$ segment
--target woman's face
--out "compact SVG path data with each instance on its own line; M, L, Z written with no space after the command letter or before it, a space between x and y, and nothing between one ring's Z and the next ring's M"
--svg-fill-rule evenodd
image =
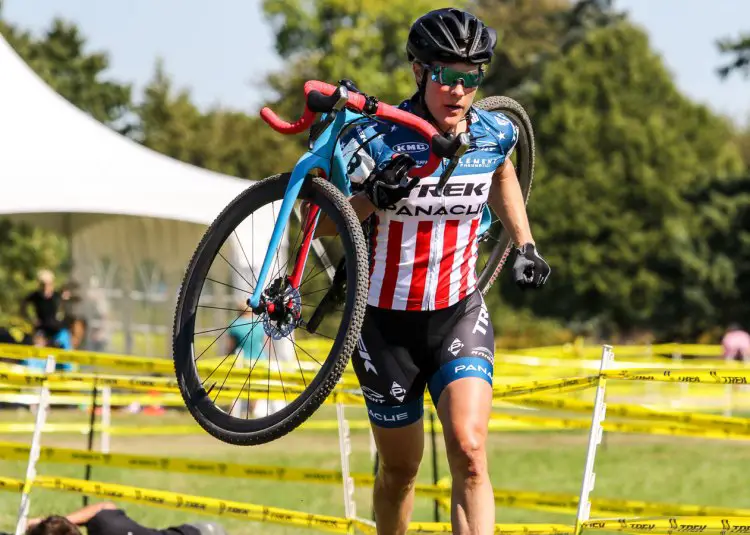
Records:
M430 72L428 72L425 93L425 99L428 109L439 125L445 131L451 130L462 121L472 104L476 93L477 87L466 87L463 83L459 82L452 85L444 85L433 80ZM435 65L448 67L453 70L475 74L479 72L479 66L466 63L446 63L436 62ZM424 66L414 63L413 68L418 86L422 78Z

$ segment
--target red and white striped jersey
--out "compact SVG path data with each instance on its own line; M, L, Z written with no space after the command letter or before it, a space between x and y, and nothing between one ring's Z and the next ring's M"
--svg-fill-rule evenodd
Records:
M487 221L487 200L494 172L512 152L517 139L517 129L504 115L472 109L470 113L470 131L472 143L444 188L442 195L436 193L436 185L443 168L442 164L432 176L421 179L409 197L386 209L377 211L370 222L370 281L368 304L379 308L421 311L441 309L453 305L475 290L478 238ZM343 142L344 159L349 162L349 177L354 190L373 170L391 159L394 152L409 152L421 166L429 155L428 145L414 132L405 128L373 124L357 127ZM360 149L361 144L379 131L384 133ZM410 100L400 106L410 111Z

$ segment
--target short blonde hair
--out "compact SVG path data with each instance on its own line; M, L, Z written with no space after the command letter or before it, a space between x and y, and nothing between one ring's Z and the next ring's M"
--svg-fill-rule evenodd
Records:
M42 269L37 272L37 281L42 283L51 284L54 282L55 278L54 274L51 270L47 269Z

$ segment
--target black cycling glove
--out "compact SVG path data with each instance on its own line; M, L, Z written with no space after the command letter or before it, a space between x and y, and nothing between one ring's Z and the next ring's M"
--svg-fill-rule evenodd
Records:
M534 244L528 243L516 248L516 258L513 267L514 278L516 283L522 288L538 288L545 284L551 272L551 269L543 257L538 252Z
M408 171L416 165L416 161L407 154L398 154L381 169L371 174L364 185L365 193L373 204L379 209L384 209L409 196L410 192L416 185L419 180L417 177L408 177Z

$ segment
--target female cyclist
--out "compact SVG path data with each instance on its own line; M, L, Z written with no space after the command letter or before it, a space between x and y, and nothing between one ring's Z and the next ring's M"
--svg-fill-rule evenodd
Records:
M537 252L527 218L525 204L510 156L519 134L508 117L471 107L496 43L496 33L467 11L440 9L425 14L412 25L406 49L417 83L417 92L399 106L432 122L442 132L456 134L468 132L472 141L441 194L435 190L442 166L430 177L410 180L406 175L411 167L426 162L430 147L411 129L371 122L355 126L341 141L354 196L349 199L368 231L370 250L370 281L367 312L352 363L362 388L380 459L373 497L378 534L405 534L413 508L414 485L423 452L423 394L427 387L443 426L448 459L453 480L451 517L454 533L493 534L495 510L485 448L492 398L494 341L492 325L482 297L476 289L477 230L488 203L511 235L517 251L513 272L518 285L537 288L546 282L551 269Z

